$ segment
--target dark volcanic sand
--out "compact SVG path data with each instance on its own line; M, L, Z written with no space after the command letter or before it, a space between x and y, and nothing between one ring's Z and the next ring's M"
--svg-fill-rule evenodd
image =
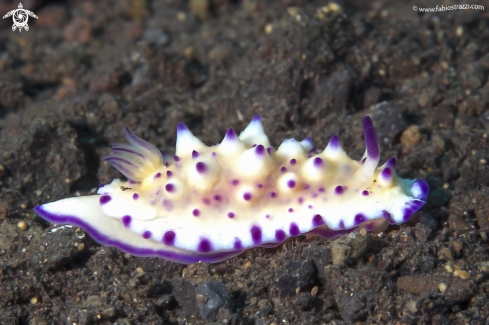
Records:
M196 0L186 1L77 1L48 3L34 0L23 3L40 17L29 19L30 31L12 32L10 18L0 22L0 324L9 324L395 324L487 324L489 320L489 80L489 2L484 10L454 10L427 14L412 10L412 5L433 7L443 2L345 1L329 7L328 2L297 0L267 1ZM122 141L124 125L163 150L174 151L176 123L182 121L207 144L218 143L229 126L241 131L255 114L260 113L271 142L276 146L285 138L311 136L321 149L332 134L338 133L346 151L357 160L364 152L360 118L371 114L381 144L382 162L395 154L398 158L398 173L403 177L426 179L432 189L427 204L406 224L389 228L385 233L348 236L332 241L303 237L295 238L274 249L254 249L223 263L182 265L154 258L133 258L113 248L101 247L76 227L60 229L34 215L32 207L61 198L88 194L94 187L121 175L101 159L109 153L109 143ZM0 1L0 16L18 6ZM28 225L25 231L17 226L22 220ZM459 3L445 0L444 5Z

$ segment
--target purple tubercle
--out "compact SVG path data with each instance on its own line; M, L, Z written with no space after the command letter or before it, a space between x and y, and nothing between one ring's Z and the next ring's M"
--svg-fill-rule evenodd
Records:
M199 157L199 153L195 150L193 150L192 153L192 158L194 158L194 159L198 157Z
M144 231L142 235L142 236L144 239L148 239L150 238L152 234L151 231Z
M170 171L167 171L166 174L167 178L169 178L174 174Z
M255 226L252 227L250 231L251 237L254 244L260 244L262 240L262 232L261 228L255 225Z
M295 165L297 161L296 160L295 158L292 158L289 163L292 165Z
M154 179L157 179L161 177L161 173L157 173L156 175L155 173Z
M323 166L323 159L319 157L315 157L313 161L313 163L314 167L319 168Z
M303 199L302 197L299 197L298 202L300 204L302 204L304 200Z
M233 212L229 212L228 215L228 217L232 219L233 217L234 219L235 215Z
M176 235L174 231L167 231L163 236L162 241L165 245L169 246L173 246L175 242L175 239Z
M332 149L336 149L340 148L340 143L339 138L336 134L334 135L333 135L329 142L328 146Z
M235 140L237 137L235 132L233 128L231 128L226 132L225 139L230 140Z
M235 237L234 245L233 246L235 250L241 250L243 248L241 240L239 238Z
M219 201L221 200L221 196L217 194L215 195L214 196L214 200Z
M339 225L339 229L343 230L344 228L345 230L345 225L343 220L340 220Z
M238 185L239 184L239 180L235 179L234 180L233 179L231 183L233 184L231 185Z
M289 232L290 236L298 236L300 235L300 231L299 228L296 223L291 223L289 228Z
M127 215L126 215L122 217L122 220L121 218L123 224L125 228L129 228L132 220L131 216Z
M212 152L211 155L213 157L217 157L217 156L216 152Z
M180 122L177 127L177 132L180 132L189 131L186 125L182 122Z
M243 199L247 201L251 200L252 196L251 193L247 192L243 194Z
M170 193L173 192L174 192L175 188L175 185L171 183L169 183L165 185L165 190Z
M365 141L366 146L367 150L367 157L372 159L374 160L378 160L380 156L380 154L378 142L376 133L372 122L370 117L369 116L365 116L362 122L363 126Z
M322 193L325 192L325 188L323 187L321 187L317 190Z
M270 194L271 199L272 198L275 198L277 196L276 192L272 191Z
M365 190L363 190L362 193L363 196L368 196L369 195L369 191Z
M203 200L202 200L204 205L209 205L210 204L210 200L207 198L203 198Z
M304 186L304 190L308 190L310 187L310 185L309 184L305 184Z
M164 166L165 164L165 167L169 167L170 165L170 163L169 162L165 162Z
M271 152L275 149L272 147L268 147L267 149L267 153L270 154L271 154Z
M381 173L381 177L382 177L387 180L391 178L392 176L392 172L390 168L388 167L387 167L383 169Z
M288 170L287 169L285 166L282 166L280 169L281 172L284 173Z
M263 145L258 145L257 147L256 145L255 152L258 156L260 156L264 155L265 151L265 149Z
M285 240L286 236L285 232L283 230L279 229L280 230L276 230L275 235L275 237L276 241L281 242Z
M197 162L196 164L196 168L197 172L201 173L205 173L208 169L207 165L203 162Z
M354 220L355 226L356 226L366 221L367 221L367 219L365 215L361 213L360 213L356 215L355 216Z
M108 195L102 195L99 199L99 203L102 205L108 203L111 199L112 198Z
M265 216L266 219L269 219L270 217L269 213L268 215L267 213Z
M201 238L197 248L199 252L203 253L207 253L211 251L212 250L212 246L211 241L205 238Z
M335 189L335 194L340 195L344 192L344 190L342 186L336 186Z
M174 161L176 162L180 161L180 157L176 155L174 155Z
M290 213L294 212L294 209L293 208L289 208L288 211Z
M261 189L262 187L263 189L263 184L259 183L258 185L257 183L257 187Z
M194 209L192 212L193 216L196 217L200 216L200 212L199 209Z
M308 209L312 209L314 207L312 205L308 205Z
M390 160L389 158L385 164L385 167L388 167L392 169L393 170L397 169L396 168L397 161L396 157L391 157Z
M321 215L317 214L313 217L312 222L313 226L316 227L320 226L325 224L325 222Z
M140 196L136 193L134 193L132 197L133 197L134 200L137 200L139 197Z
M296 184L297 183L293 180L289 180L287 183L287 186L292 189L293 188L295 188Z

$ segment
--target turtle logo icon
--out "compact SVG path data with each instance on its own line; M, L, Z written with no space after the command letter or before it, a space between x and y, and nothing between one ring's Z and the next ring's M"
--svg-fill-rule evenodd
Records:
M27 32L29 29L29 27L27 23L28 21L28 17L30 16L37 19L39 17L32 12L28 10L23 9L23 7L22 3L19 3L18 8L11 11L4 15L3 18L4 19L9 17L12 16L13 20L12 30L15 31L18 27L18 29L20 33L23 27Z

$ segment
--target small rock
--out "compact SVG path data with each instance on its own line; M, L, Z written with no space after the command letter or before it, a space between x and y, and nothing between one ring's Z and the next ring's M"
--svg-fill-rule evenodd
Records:
M190 12L191 12L201 20L206 20L209 16L209 1L207 0L190 0L189 4L188 4Z
M419 131L419 127L416 125L411 125L402 133L400 141L403 145L408 147L413 146L419 143L421 138L420 132Z
M144 34L143 39L151 43L162 46L169 44L170 40L170 37L163 30L155 28L149 28L144 31Z
M382 90L378 88L372 87L365 92L363 102L363 106L364 108L368 108L373 105L377 104L380 100L382 95Z
M228 305L230 301L230 297L227 290L226 286L219 282L213 282L209 281L204 283L197 286L196 291L197 295L204 297L201 299L197 299L197 306L200 317L204 319L211 320L215 319L219 308L223 306Z
M368 249L370 245L369 236L354 236L347 235L334 240L331 252L332 254L332 261L334 265L340 265L344 263L346 259L356 260L364 255Z
M423 243L426 242L432 231L427 225L421 223L417 223L414 230L414 234L417 240Z
M258 304L259 312L259 317L262 317L268 315L273 308L273 304L267 299L262 299L264 300L260 300Z
M78 42L83 44L88 43L91 39L92 30L92 26L89 20L82 18L74 18L72 22L68 24L65 29L63 34L66 42Z

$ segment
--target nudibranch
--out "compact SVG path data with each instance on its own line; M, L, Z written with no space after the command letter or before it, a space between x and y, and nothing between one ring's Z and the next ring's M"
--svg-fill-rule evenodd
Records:
M136 136L127 127L124 134L128 144L113 144L111 154L105 159L122 173L129 181L114 180L109 184L100 186L96 195L63 199L35 207L35 212L43 218L57 224L69 224L81 227L102 245L114 246L127 253L139 256L155 256L182 263L205 262L218 262L237 255L248 249L259 246L272 247L280 244L288 238L305 234L333 238L360 228L371 230L382 229L389 224L405 223L425 203L429 190L427 183L420 179L409 180L398 177L395 170L397 158L391 158L378 168L380 154L378 140L370 117L364 117L363 124L366 152L359 161L348 158L335 134L322 152L317 152L310 137L300 141L286 138L276 150L271 147L258 114L238 137L231 127L220 144L208 147L192 134L182 122L177 127L176 154L168 158L152 145Z

